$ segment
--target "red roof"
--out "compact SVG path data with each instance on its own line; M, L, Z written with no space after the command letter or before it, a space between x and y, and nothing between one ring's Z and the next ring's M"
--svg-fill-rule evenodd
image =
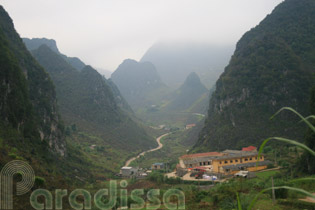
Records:
M218 152L210 152L206 153L202 153L190 154L184 155L179 158L183 159L192 158L200 157L215 156L223 156L223 154Z
M257 148L253 146L248 146L250 147L246 147L242 148L242 151L250 151L257 150Z

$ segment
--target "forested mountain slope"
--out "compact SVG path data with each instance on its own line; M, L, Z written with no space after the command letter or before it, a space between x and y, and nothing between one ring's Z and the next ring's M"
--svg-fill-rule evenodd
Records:
M33 56L37 59L40 64L43 65L50 75L56 86L57 97L61 113L67 125L75 124L78 129L99 137L104 141L102 146L106 146L121 150L128 150L132 149L136 151L154 147L155 145L154 139L148 136L145 131L126 114L118 105L111 88L106 80L94 69L90 66L86 66L80 72L70 65L59 55L54 52L46 45L42 45L36 50L32 51Z
M298 119L290 114L283 114L272 121L268 119L280 108L286 106L292 107L302 114L307 114L310 87L315 83L314 77L315 69L315 0L287 0L282 3L256 27L245 34L238 43L234 54L230 62L216 84L216 89L210 101L209 110L205 126L195 147L195 151L210 150L231 149L253 144L257 146L262 139L275 135L299 139L303 133L297 124Z
M35 149L45 142L48 146L43 146L42 148L50 149L54 154L58 154L62 156L66 155L66 148L63 134L63 130L57 108L56 97L54 86L49 76L42 67L38 64L25 47L21 39L15 30L11 19L1 5L0 8L0 65L1 65L0 78L1 91L0 98L0 114L1 137L7 142L23 150L32 149L34 153L39 152ZM11 133L8 131L12 129Z

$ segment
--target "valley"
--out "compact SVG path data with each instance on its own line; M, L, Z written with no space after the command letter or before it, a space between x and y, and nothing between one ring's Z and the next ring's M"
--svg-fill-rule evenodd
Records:
M7 209L9 201L15 209L156 209L223 210L315 209L315 33L315 0L284 0L253 27L243 34L235 45L228 42L210 43L199 38L193 41L178 39L171 41L156 41L148 47L137 46L137 51L144 51L137 59L129 58L128 39L120 40L126 48L122 48L100 42L87 44L94 37L81 38L73 51L69 50L70 42L60 38L60 28L56 32L56 37L22 38L25 34L20 32L21 24L13 19L14 9L0 5L0 209ZM125 57L110 74L106 67L98 68L100 53L106 62L120 54ZM87 25L81 22L86 34L93 29L94 21L104 18L99 12L97 17ZM126 32L107 39L119 39L130 34ZM123 17L110 19L114 24L127 19ZM75 53L79 46L86 48L86 52ZM149 2L141 6L135 2L138 7L149 7ZM102 55L101 49L112 50ZM148 30L139 39L149 34ZM68 198L63 200L58 193ZM12 176L5 173L8 168ZM56 196L54 203L50 198ZM93 52L88 50L94 45ZM38 33L37 37L46 33Z

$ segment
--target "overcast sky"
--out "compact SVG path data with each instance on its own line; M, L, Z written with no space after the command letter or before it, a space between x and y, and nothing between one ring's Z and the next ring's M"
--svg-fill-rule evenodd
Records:
M6 9L13 20L18 33L23 37L34 38L44 37L56 40L60 51L66 55L78 57L86 63L98 68L107 69L113 71L124 59L129 58L139 60L149 47L158 41L171 40L193 42L205 42L223 45L236 43L244 33L256 25L283 0L0 0L0 4Z

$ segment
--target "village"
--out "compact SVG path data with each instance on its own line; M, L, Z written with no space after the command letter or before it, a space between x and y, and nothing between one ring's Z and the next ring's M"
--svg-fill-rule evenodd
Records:
M259 158L257 148L253 146L248 147L245 147L240 150L225 150L221 152L213 152L190 154L186 154L179 157L178 163L174 171L167 173L169 170L167 163L153 163L150 169L142 169L142 168L126 166L122 167L118 176L125 178L135 178L140 179L144 178L154 171L159 171L164 173L169 178L179 178L186 181L207 181L220 182L233 177L239 177L250 178L255 177L255 172L264 170L273 163L265 159L264 154L261 154Z

